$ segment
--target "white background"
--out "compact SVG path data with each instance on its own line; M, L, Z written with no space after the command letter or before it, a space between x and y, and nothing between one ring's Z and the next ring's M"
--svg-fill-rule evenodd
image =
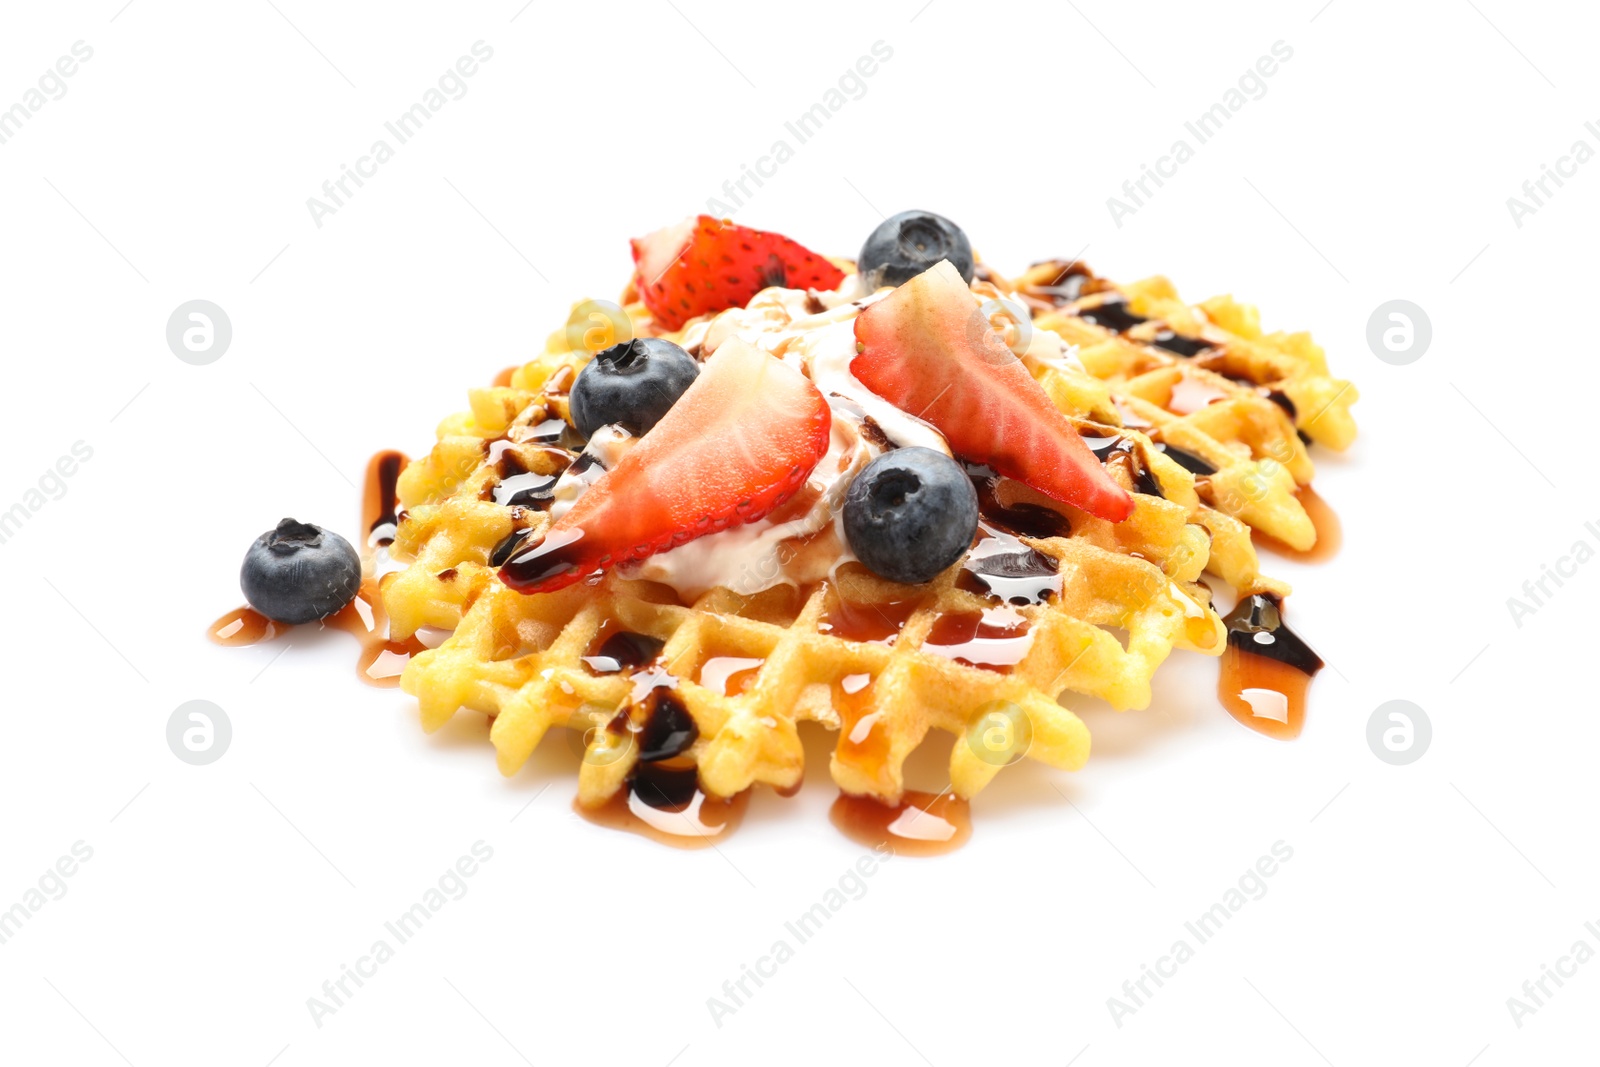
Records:
M3 511L80 439L94 455L0 552L6 678L0 909L18 901L80 839L94 855L0 952L0 1060L83 1064L610 1063L1130 1064L1167 1062L1515 1064L1592 1058L1600 962L1584 967L1518 1028L1505 1003L1598 921L1592 603L1600 565L1586 565L1518 628L1505 600L1593 532L1594 246L1600 164L1589 164L1519 229L1504 202L1597 120L1593 14L1574 4L1342 0L1213 4L751 4L654 0L612 10L540 0L444 5L102 0L8 8L0 38L0 107L12 104L78 39L95 55L0 151ZM1230 291L1261 306L1268 329L1310 329L1360 391L1361 439L1346 457L1317 452L1318 487L1345 517L1346 548L1321 569L1270 561L1295 587L1293 622L1327 659L1301 740L1277 744L1239 727L1214 704L1214 663L1180 653L1161 674L1152 709L1122 716L1080 700L1096 749L1080 774L1013 767L976 801L970 847L939 861L894 860L720 1029L705 1006L853 865L860 851L830 828L824 739L797 800L757 796L743 830L717 852L681 853L585 824L569 812L576 761L554 737L518 777L502 780L479 720L423 736L410 698L355 683L353 643L338 633L241 650L209 646L205 624L238 602L237 565L251 539L286 514L352 531L364 459L381 446L421 453L468 389L536 350L575 298L615 296L630 269L626 239L699 210L881 39L894 56L735 216L829 253L852 254L883 213L924 206L954 217L1001 270L1076 252L1114 279L1166 272L1191 300ZM468 887L319 1029L305 1003L481 839L495 851ZM426 128L319 229L304 205L481 38L495 54ZM1116 227L1104 204L1281 39L1294 57L1145 207ZM1280 839L1294 855L1227 927L1119 1028L1106 1005ZM210 367L181 364L164 343L168 314L195 297L218 302L233 320L233 346ZM1364 340L1368 314L1391 298L1414 300L1432 317L1433 346L1410 367L1380 363ZM1382 764L1364 740L1372 709L1396 697L1416 701L1433 720L1433 747L1411 767ZM220 763L191 768L166 748L167 716L195 697L226 708L235 736ZM912 773L942 787L938 750Z

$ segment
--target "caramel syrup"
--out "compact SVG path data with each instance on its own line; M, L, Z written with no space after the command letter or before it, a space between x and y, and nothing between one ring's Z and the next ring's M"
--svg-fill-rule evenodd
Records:
M281 631L282 624L278 624L250 607L241 607L223 616L213 623L209 635L213 643L231 647L242 647L274 639Z
M362 647L357 666L358 677L367 684L381 688L398 687L400 675L411 657L427 648L415 635L402 642L389 640L387 620L377 583L369 579L363 583L355 598L343 608L318 622L317 627L341 630L356 636ZM213 643L235 647L269 641L289 631L291 627L274 622L252 608L244 607L228 613L213 623L208 632Z
M1227 399L1228 393L1223 390L1185 372L1173 385L1167 403L1163 406L1177 415L1192 415L1212 403Z
M880 789L890 789L893 785L883 776L889 757L890 736L888 730L879 728L881 712L871 709L873 677L867 673L846 676L832 686L832 705L839 714L841 724L833 758L839 763L857 770L873 778Z
M1224 621L1228 628L1228 643L1222 658L1218 690L1219 701L1238 721L1269 737L1282 740L1298 737L1304 722L1306 693L1311 678L1325 664L1283 621L1280 601L1266 594L1246 595Z
M1029 622L1020 612L1010 606L1000 606L977 612L954 612L943 615L935 623L921 646L922 650L946 657L967 666L1007 673L1026 656L1033 640Z
M351 603L316 623L318 629L337 629L355 635L361 646L356 675L365 683L379 688L395 688L409 659L427 648L415 635L403 641L391 641L378 579L366 578ZM402 453L393 450L376 453L368 463L362 497L362 527L366 532L367 562L392 542L398 518L397 479L410 460ZM273 640L293 628L273 621L247 605L225 614L211 625L207 633L212 642L233 648Z
M892 645L920 603L917 599L893 600L876 603L860 604L842 598L837 598L818 623L819 632L851 641Z
M732 656L714 656L706 659L699 671L698 683L706 688L730 697L746 692L755 681L761 666L765 661L759 658Z
M1294 549L1265 533L1253 531L1252 535L1258 547L1294 561L1309 564L1326 562L1337 554L1342 544L1342 525L1335 510L1313 490L1309 484L1297 490L1295 495L1311 520L1316 531L1316 540L1310 549L1302 551Z
M837 828L853 841L870 848L886 843L897 856L924 856L948 853L964 844L972 834L969 802L947 791L937 796L908 789L898 805L888 805L872 797L841 793L830 808L830 819Z

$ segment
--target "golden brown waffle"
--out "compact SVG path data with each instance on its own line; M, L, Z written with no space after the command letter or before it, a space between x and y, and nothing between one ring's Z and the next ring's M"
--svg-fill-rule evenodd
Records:
M1133 517L1116 525L1049 501L1016 482L993 479L991 505L1050 513L1060 525L1016 542L1042 554L1059 576L1060 592L1042 603L1008 605L980 591L959 563L925 586L897 586L848 563L831 580L803 590L785 584L748 597L719 587L685 604L669 586L612 575L553 593L525 596L502 585L490 560L514 530L540 530L550 522L544 511L497 504L494 489L513 472L555 473L573 457L547 439L552 420L566 417L565 390L589 356L558 330L542 355L513 373L510 386L471 391L471 410L443 421L432 453L407 467L397 485L402 511L392 555L406 568L384 578L383 591L395 639L426 625L455 631L439 648L418 654L404 672L402 687L419 699L425 729L437 729L463 708L489 715L501 772L516 773L551 727L570 727L582 741L579 802L600 805L625 785L637 762L638 733L653 711L652 685L669 686L699 732L689 752L706 793L730 797L759 782L784 791L799 785L804 765L796 724L809 719L839 730L831 774L844 790L894 802L902 795L902 762L932 728L958 734L949 765L953 791L968 798L1021 754L1067 769L1082 766L1090 748L1086 727L1056 699L1067 690L1099 697L1121 709L1148 705L1151 677L1174 647L1220 655L1226 635L1199 575L1209 566L1237 588L1288 592L1257 572L1247 521L1292 535L1293 485L1311 473L1302 446L1279 405L1229 380L1228 410L1175 415L1158 402L1157 378L1181 366L1087 322L1067 303L1036 320L1078 344L1088 375L1064 362L1028 362L1057 405L1103 448L1112 477L1137 494ZM1296 397L1320 396L1307 342L1252 339L1181 320L1248 356L1257 347ZM603 637L620 629L662 642L659 658L643 669L598 674L593 653ZM1040 267L1013 286L990 273L977 294L1019 296L1055 280ZM1219 492L1254 473L1269 490L1230 511ZM1157 447L1157 440L1216 466L1209 488ZM1174 301L1158 284L1142 283L1138 306L1179 320ZM1286 432L1289 442L1279 477L1263 474L1262 460ZM1348 426L1343 406L1329 426ZM642 311L633 325L650 330Z

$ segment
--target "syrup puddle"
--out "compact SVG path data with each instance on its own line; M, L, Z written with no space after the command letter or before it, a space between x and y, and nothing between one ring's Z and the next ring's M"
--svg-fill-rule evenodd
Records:
M655 764L641 764L630 782L603 804L588 808L574 800L573 808L586 822L642 836L661 844L687 849L702 848L724 839L737 829L748 805L749 790L727 799L710 796L698 788L696 767L676 768Z
M922 649L970 667L977 667L1006 674L1025 657L1034 639L1027 618L1011 606L998 606L978 612L953 612L940 617L923 642Z
M964 845L971 835L970 803L948 791L937 795L907 789L898 805L888 805L871 797L841 793L830 808L830 818L836 828L853 841L870 848L887 844L897 856L925 856L945 854Z
M1304 724L1306 694L1312 677L1323 667L1323 661L1283 621L1281 604L1273 597L1259 594L1245 597L1225 619L1229 640L1221 659L1217 698L1236 720L1266 736L1282 741L1298 737Z

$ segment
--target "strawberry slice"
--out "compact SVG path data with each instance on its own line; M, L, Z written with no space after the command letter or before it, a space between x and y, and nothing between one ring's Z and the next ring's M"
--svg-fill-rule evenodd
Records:
M1056 499L1115 523L1131 515L1134 502L1111 478L1077 432L988 323L956 269L943 260L860 313L855 320L857 351L850 368L862 383L900 409L924 419L942 432L955 454L981 462Z
M744 305L757 293L767 287L834 289L845 276L834 264L782 235L752 229L702 215L631 241L635 265L634 286L656 321L667 330L678 330L690 318Z
M697 537L763 518L798 491L829 447L832 415L822 395L799 371L741 340L731 339L720 345L692 384L660 421L550 527L539 543L514 555L499 572L507 586L522 593L550 592L623 563L639 560Z

